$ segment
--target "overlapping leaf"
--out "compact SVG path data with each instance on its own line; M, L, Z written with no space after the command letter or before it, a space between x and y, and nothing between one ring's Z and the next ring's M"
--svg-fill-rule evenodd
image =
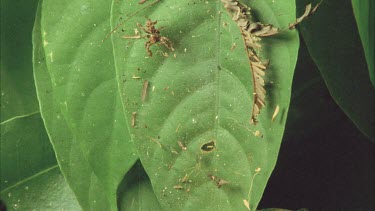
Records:
M374 30L375 26L375 17L374 13L375 5L375 1L371 0L352 0L352 5L358 28L362 43L365 54L368 67L369 71L370 78L373 85L375 88L375 77L374 60L375 56L374 54L375 50L375 46L374 42L375 36Z
M35 87L32 77L32 54L31 35L35 13L38 1L37 0L33 0L25 2L20 1L5 0L1 2L1 56L0 60L1 84L1 110L0 121L2 122L17 116L23 116L38 111L38 104L36 96Z
M47 0L42 2L41 18L39 15L34 30L34 72L41 111L49 136L54 147L61 170L75 194L80 204L84 210L117 210L116 195L117 187L126 172L133 164L137 158L125 124L116 84L110 43L101 43L102 38L109 28L110 3L86 1L80 0L59 2Z
M318 67L324 79L331 94L337 103L362 132L374 141L375 139L375 132L374 128L375 122L375 91L374 87L371 83L365 57L352 9L350 1L343 1L336 0L332 1L323 1L317 12L307 21L301 24L301 32L306 42L307 47L314 61ZM305 4L310 3L308 0L296 1L298 11L301 11Z
M5 122L1 123L1 147L0 151L1 157L0 164L1 162L1 199L5 204L9 210L54 210L59 209L80 210L79 206L73 194L61 174L57 164L53 149L50 143L39 112L28 116L14 118Z

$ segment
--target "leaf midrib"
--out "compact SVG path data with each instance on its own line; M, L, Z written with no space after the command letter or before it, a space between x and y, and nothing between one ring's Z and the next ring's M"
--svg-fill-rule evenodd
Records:
M220 90L221 82L220 84L221 74L221 62L220 57L221 57L220 53L221 43L221 36L220 36L222 28L221 27L221 15L223 14L220 9L221 3L221 1L217 1L217 12L216 10L217 17L217 21L216 40L216 60L217 64L215 76L216 84L217 84L216 89L216 94L215 113L215 138L217 141L220 122L219 112L220 96Z

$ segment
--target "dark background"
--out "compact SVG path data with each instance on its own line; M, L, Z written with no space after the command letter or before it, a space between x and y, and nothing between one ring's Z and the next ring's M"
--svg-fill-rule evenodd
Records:
M307 208L312 211L319 210L361 210L368 211L375 210L375 145L360 132L353 123L338 106L331 97L317 68L311 59L302 40L297 67L295 72L291 102L286 128L277 163L258 208L266 208L275 207L289 209Z

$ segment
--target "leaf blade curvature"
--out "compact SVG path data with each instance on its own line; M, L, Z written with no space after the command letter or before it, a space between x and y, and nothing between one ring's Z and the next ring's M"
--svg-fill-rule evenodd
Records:
M270 71L274 71L266 80L274 82L272 86L266 86L270 93L268 98L269 104L259 116L259 124L250 127L251 108L253 92L249 61L245 50L242 46L242 38L239 29L226 12L220 1L197 1L193 3L189 1L161 1L129 19L123 26L124 32L112 35L117 75L128 125L134 120L135 124L131 132L136 144L143 165L151 180L156 195L163 209L194 209L217 208L222 210L229 209L247 209L243 203L243 199L247 199L251 181L254 176L250 205L252 211L256 208L271 172L275 164L286 117L280 117L271 125L271 118L275 105L279 104L283 113L287 112L290 95L291 80L297 55L298 39L295 32L289 32L278 38L265 38L263 54L271 60ZM124 39L120 37L134 35L133 29L139 24L144 25L146 15L153 21L160 21L156 27L165 26L160 35L168 38L173 42L174 52L170 51L164 46L150 46L154 56L148 58L144 44L148 39ZM295 16L279 17L275 15L276 11L286 11L294 15L294 2L274 3L267 1L253 3L254 10L261 11L266 7L267 14L258 18L267 23L272 19L277 20L285 26L294 20ZM130 16L144 6L131 3L114 3L112 23L114 27L119 20ZM150 82L147 95L142 102L143 80ZM231 50L234 41L239 46ZM257 130L263 137L254 135ZM139 28L141 35L146 34ZM258 175L255 169L261 169Z
M81 0L65 2L55 2L46 0L42 2L41 14L35 25L33 37L34 51L34 75L41 112L50 139L56 153L57 160L63 174L76 196L83 210L117 210L116 193L119 184L125 174L137 159L122 113L122 109L115 79L112 51L110 43L101 44L101 40L109 26L109 14L110 4L105 2L96 2Z

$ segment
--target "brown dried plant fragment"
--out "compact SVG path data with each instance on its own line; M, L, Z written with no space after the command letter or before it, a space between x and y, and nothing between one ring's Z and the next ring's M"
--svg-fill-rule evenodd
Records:
M236 0L221 0L223 3L225 8L240 29L245 46L245 47L250 64L253 82L253 104L252 113L250 121L251 124L255 124L258 122L256 118L259 114L261 109L265 106L265 99L266 91L264 88L265 82L263 78L265 75L265 71L267 68L267 62L262 62L258 56L256 50L262 48L259 42L261 36L269 36L277 33L278 29L272 26L254 22L250 21L250 10L247 6L242 4Z
M219 179L219 178L211 174L208 174L208 177L215 182L218 188L220 188L224 185L229 184L230 182L223 179Z
M180 141L178 141L178 144L180 148L184 151L188 150L187 149L187 147Z
M232 43L230 50L233 52L236 47L237 47L236 43Z
M146 98L147 94L147 93L149 82L148 80L144 80L143 85L141 98L142 102L144 102Z
M217 182L218 189L219 188L220 188L224 185L231 183L230 182L223 179L219 179Z
M181 124L179 124L176 129L175 132L178 133L179 129L181 126Z
M243 199L243 202L245 206L248 210L250 210L250 206L249 202L245 199Z
M163 149L163 146L158 140L154 138L148 137L151 141L157 143L161 149L162 147Z
M181 190L183 189L183 186L179 185L176 185L172 188L176 189Z
M136 124L136 117L137 113L136 112L132 112L131 125L132 128L134 128Z
M188 179L188 175L186 173L185 175L180 181L180 182L185 183L186 183Z
M278 114L280 109L279 106L280 105L277 105L273 114L272 117L271 121L273 122Z
M138 30L137 29L133 30L135 31L135 34L133 35L123 35L122 38L127 39L138 39L142 38Z
M139 4L143 4L149 0L141 0L137 3Z
M315 13L317 9L320 5L323 2L321 1L316 5L313 8L311 4L309 4L305 7L305 11L303 15L296 19L297 20L293 23L290 23L289 25L289 29L295 29L296 25L298 25L300 23L306 18L310 16Z
M282 31L270 24L265 24L253 21L251 18L251 9L237 0L221 0L224 5L224 7L236 23L240 30L244 42L247 55L249 59L253 82L253 101L252 112L250 120L250 123L255 125L258 121L256 117L260 114L260 110L265 106L265 100L266 94L264 77L266 72L269 61L260 59L257 52L261 50L261 45L260 43L261 37L266 37L278 34ZM304 15L297 19L295 23L289 24L289 29L294 29L296 25L306 18L314 13L320 4L320 3L313 8L312 9L311 4L307 5Z

